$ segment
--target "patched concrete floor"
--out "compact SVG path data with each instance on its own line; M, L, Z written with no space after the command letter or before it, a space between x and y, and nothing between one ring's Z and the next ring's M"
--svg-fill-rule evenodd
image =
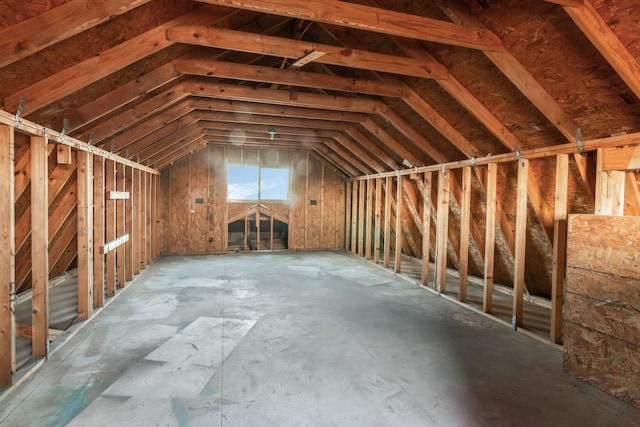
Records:
M3 399L0 411L1 426L517 426L640 426L640 411L561 371L561 352L403 280L363 260L343 253L294 253L290 252L161 258L78 333L37 372Z

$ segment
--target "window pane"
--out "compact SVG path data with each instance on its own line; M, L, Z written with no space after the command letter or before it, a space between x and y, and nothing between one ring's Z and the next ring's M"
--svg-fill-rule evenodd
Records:
M262 168L260 171L260 198L268 200L289 200L289 170L282 168Z
M255 166L228 165L228 191L227 198L230 200L258 200L258 178L259 168Z

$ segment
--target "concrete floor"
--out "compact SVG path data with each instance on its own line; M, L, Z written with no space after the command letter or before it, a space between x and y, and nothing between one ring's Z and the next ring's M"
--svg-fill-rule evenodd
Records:
M640 426L640 411L561 371L561 352L405 281L365 261L343 253L282 253L273 253L161 258L80 331L27 381L4 395L0 405L0 425L15 426L333 426Z

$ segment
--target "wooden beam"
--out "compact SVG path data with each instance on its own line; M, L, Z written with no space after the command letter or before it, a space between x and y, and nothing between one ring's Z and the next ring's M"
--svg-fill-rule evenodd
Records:
M466 300L467 290L468 261L469 259L469 243L471 208L471 167L464 167L462 175L462 193L460 209L461 213L460 220L460 233L459 276L459 300L464 302Z
M71 148L69 145L61 144L57 144L56 146L57 160L57 164L61 164L68 165L72 164L72 159Z
M438 175L438 197L437 220L435 267L436 280L435 280L438 292L442 293L446 292L447 259L448 227L450 189L450 178L451 172L441 170Z
M422 231L422 264L421 281L423 286L428 286L429 273L431 230L431 204L432 180L433 182L432 172L424 172L424 184L422 190L423 208Z
M128 40L86 60L71 66L36 83L7 96L5 100L4 109L16 111L21 97L27 101L23 114L27 115L67 96L78 90L95 82L146 57L162 50L175 43L165 36L167 29L177 25L202 23L210 25L231 15L235 12L224 8L217 8L209 12L201 8L161 24L146 32Z
M373 214L373 190L374 186L373 181L367 180L367 193L366 198L365 225L366 234L365 243L365 256L368 261L372 258L372 248L373 226L372 224L373 220L372 212Z
M86 152L77 152L77 159L77 235L78 293L78 318L84 320L90 317L93 312L94 261L93 242L94 225L93 208L93 156Z
M403 195L402 184L403 178L400 174L396 178L396 203L395 242L395 259L394 272L397 274L401 272L402 241L402 209Z
M574 22L597 49L637 97L640 98L640 64L636 58L621 41L611 28L590 2L581 0L578 4L573 4L565 5L564 9Z
M623 171L610 171L606 172L608 176L607 181L607 214L617 216L623 216L625 203L624 197L625 195L625 184L626 180L625 177L626 173Z
M133 191L133 186L135 175L134 168L126 167L125 189L128 196L125 200L125 233L130 236L129 240L126 242L125 251L126 256L125 267L125 280L130 282L133 278L133 264L134 260L133 249L133 241L136 240L132 237L134 232L133 221L134 208Z
M496 220L496 204L497 182L497 164L491 162L488 166L486 192L487 199L486 208L486 223L485 246L484 284L483 301L483 311L487 313L491 313L493 300L493 285L494 263L495 236Z
M560 5L567 7L583 7L585 4L585 0L545 0L543 1Z
M48 234L48 158L47 141L44 137L33 136L31 140L31 254L32 276L32 325L33 329L32 352L33 357L47 357L49 350L49 266L48 245L49 241Z
M120 288L124 288L126 281L126 266L127 256L125 250L125 245L119 244L116 249L116 263L117 285ZM122 236L126 234L126 221L125 198L119 198L115 200L116 206L116 236ZM125 193L126 185L126 166L118 163L116 173L116 188L118 193Z
M373 260L374 264L379 264L380 260L381 229L382 213L382 201L383 197L382 190L382 179L375 179L375 197L374 220L374 230L373 253Z
M141 177L140 202L140 223L139 221L140 233L139 260L141 270L146 269L147 263L147 229L146 225L147 221L147 200L148 174L143 173Z
M36 16L0 30L0 68L8 65L89 29L116 16L120 15L148 2L150 0L113 0L101 1L99 7L89 0L73 0L56 7ZM64 25L59 24L64 21Z
M16 299L15 276L15 200L14 167L15 155L14 128L6 125L0 125L0 239L3 243L0 247L0 388L14 384L16 372L16 346L15 315Z
M366 191L367 181L361 181L359 187L358 219L358 234L357 253L360 257L364 256L365 230L365 211L366 195Z
M562 341L563 309L564 286L565 282L566 266L567 227L568 211L567 207L568 201L568 189L569 159L567 154L559 154L556 160L556 175L555 198L553 253L552 286L551 299L552 308L551 311L550 334L550 340L559 345Z
M392 199L391 190L392 180L391 176L387 176L385 186L385 195L384 224L384 233L383 264L384 268L389 268L390 264L391 228L391 203Z
M105 244L105 215L106 211L105 198L105 159L98 156L93 156L93 200L94 232L93 236L94 244L94 271L93 294L93 302L94 308L101 307L104 305L105 288L105 258L100 252L100 248Z
M267 83L296 86L307 88L327 89L388 97L406 97L405 89L400 85L371 80L353 79L325 74L269 67L200 59L176 60L175 67L176 72L191 75Z
M105 202L106 211L105 216L105 238L106 242L110 242L117 238L116 229L116 201L106 199ZM104 248L100 253L106 253L106 295L110 297L115 295L116 275L116 262L115 253L111 251L104 252ZM116 164L112 161L107 161L105 167L105 188L107 192L116 191Z
M405 57L358 50L347 49L340 47L240 31L216 28L210 26L185 24L181 26L174 26L167 31L167 38L173 42L177 42L270 56L292 59L296 59L312 50L319 50L327 53L315 61L319 63L373 71L377 71L423 78L446 78L447 74L443 68Z
M323 95L303 92L298 92L293 98L290 91L261 88L257 89L228 84L205 81L193 82L184 82L184 91L199 96L208 96L220 99L255 102L311 108L357 112L376 114L387 109L385 105L378 101L361 98Z
M359 185L363 184L354 182L352 186L352 195L351 200L352 204L351 213L351 240L350 238L351 246L351 254L357 254L358 236L358 229L357 225L358 213L358 191Z
M265 13L273 14L292 18L337 25L362 30L397 36L482 50L495 50L501 45L501 41L491 32L483 28L466 28L444 21L377 8L334 0L308 0L303 3L293 0L198 0L207 3L228 6ZM321 47L317 50L325 51Z
M350 223L351 225L352 206L351 199L352 191L352 187L357 184L353 182L346 182L346 187L345 194L346 198L345 203L345 244L344 249L349 252L351 245L351 230Z
M138 208L140 201L140 180L141 172L134 169L134 176L132 182L132 195L133 193L132 204L133 211L132 215L133 225L132 224L133 232L131 233L132 247L132 260L133 274L137 275L140 273L139 254L140 235L139 218L140 213Z
M527 216L527 191L529 172L529 160L523 160L518 163L516 206L516 219L515 240L514 263L514 289L512 319L512 325L514 328L522 326L523 318L523 302L525 286L525 268L526 246Z

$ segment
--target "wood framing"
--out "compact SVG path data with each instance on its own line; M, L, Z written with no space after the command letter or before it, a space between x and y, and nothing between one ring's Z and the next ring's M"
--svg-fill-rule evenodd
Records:
M435 280L436 288L440 294L446 291L447 265L448 222L449 216L449 205L450 189L451 171L441 170L438 174L438 194L436 243L435 266Z
M384 268L389 268L390 262L391 234L391 214L392 192L391 188L392 182L392 177L387 175L385 185L385 197L384 220L384 237L383 241L384 245L383 252L383 264Z
M93 235L94 231L93 180L93 155L86 152L77 152L77 191L78 197L77 208L78 214L77 227L78 289L78 318L82 320L89 318L93 312L94 260L94 246Z
M396 178L396 206L395 213L396 211L395 234L395 257L394 272L397 274L401 272L402 246L402 219L403 195L402 197L403 189L402 185L403 179L402 175L398 175ZM390 217L386 220L390 222Z
M458 297L460 301L465 301L467 293L467 281L469 257L469 242L471 207L471 167L465 167L462 171L462 194L460 210L460 235L459 274L459 293Z
M116 248L116 283L118 288L124 288L126 281L126 266L127 258L125 245L118 245ZM126 234L126 222L125 197L118 197L115 199L116 209L116 237L118 238ZM116 165L116 194L121 195L127 194L125 190L126 186L126 166L120 163ZM114 191L108 194L113 195Z
M566 267L567 223L568 215L568 192L569 160L568 155L564 154L559 154L556 160L556 174L555 197L553 252L552 289L551 299L552 307L551 315L550 336L551 341L558 344L562 342L563 303L564 299L564 290Z
M108 242L115 240L117 237L116 210L116 201L105 198L105 241ZM115 295L116 281L116 253L109 250L106 254L105 268L106 272L106 283L105 288L106 296L110 297ZM105 192L116 191L116 163L107 159L105 166Z
M130 237L127 241L125 247L125 281L131 281L133 278L134 270L133 265L134 261L133 246L134 238L132 237L134 232L133 226L134 202L132 195L133 195L134 176L135 174L134 169L130 167L126 167L125 172L125 193L127 194L124 205L125 215L125 233Z
M512 325L514 328L522 326L523 318L523 300L525 287L525 266L527 219L527 194L529 171L529 160L523 160L518 163L516 206L515 254L514 255L514 287L513 300Z
M432 172L424 172L424 183L422 191L423 206L422 231L422 264L421 281L423 286L428 286L429 276L430 249L431 235L431 204L432 180L433 182Z
M490 163L487 167L486 204L486 219L485 248L484 271L484 278L483 283L484 287L483 298L483 311L491 314L493 306L493 286L494 264L495 235L496 219L497 169L498 165L494 163Z
M367 180L366 208L365 213L365 228L366 232L365 243L365 258L369 261L372 257L372 248L373 226L373 194L374 184L371 180Z
M14 205L15 201L14 182L14 128L6 125L0 125L0 236L3 242L0 246L0 387L10 386L15 382L16 368L16 354L15 311L16 298L15 279L15 212Z
M358 233L358 191L359 185L363 184L360 182L352 182L351 209L351 239L350 237L351 244L351 254L357 254L358 238L359 238Z
M47 357L49 350L49 295L48 216L48 160L47 139L35 135L31 140L31 248L32 282L32 355L36 357Z
M375 179L375 198L374 221L373 255L373 260L374 264L379 264L380 260L381 239L382 219L382 202L383 198L382 189L382 179Z
M93 209L94 229L93 240L94 238L94 271L93 294L93 300L94 308L101 307L104 305L104 299L106 290L105 285L105 258L100 251L105 242L106 223L105 184L105 158L98 156L93 156L93 199L94 205Z
M359 190L358 215L358 234L357 255L361 257L365 256L364 252L365 236L365 217L366 211L365 206L366 200L367 182L362 180L359 184Z

